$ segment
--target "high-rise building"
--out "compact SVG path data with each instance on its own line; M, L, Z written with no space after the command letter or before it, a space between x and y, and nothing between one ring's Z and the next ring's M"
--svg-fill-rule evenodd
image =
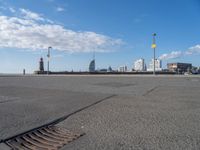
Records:
M118 72L127 72L127 66L121 66L118 68Z
M39 71L44 71L44 65L43 58L41 56L39 63Z
M95 59L94 59L90 62L89 67L89 72L95 72Z
M137 71L145 71L145 64L144 59L141 58L141 59L136 60L134 63L134 70Z
M162 61L158 59L155 59L155 71L162 71ZM154 69L154 59L152 59L149 64L149 69L148 67L147 71L153 71Z
M107 70L107 72L113 72L112 67L110 65Z

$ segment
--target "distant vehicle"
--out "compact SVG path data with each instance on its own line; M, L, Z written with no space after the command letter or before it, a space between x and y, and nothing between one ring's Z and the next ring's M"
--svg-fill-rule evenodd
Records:
M191 75L192 73L185 72L184 75Z
M199 74L199 72L195 70L194 71L193 69L192 74Z

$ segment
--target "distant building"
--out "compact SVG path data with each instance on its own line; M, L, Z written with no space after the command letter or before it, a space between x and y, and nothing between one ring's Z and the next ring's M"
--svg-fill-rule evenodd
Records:
M99 69L98 72L107 72L107 69L103 68L104 69Z
M44 65L43 58L41 56L39 63L39 71L42 71L40 72L44 71Z
M158 59L155 59L155 71L162 71L162 61ZM154 69L154 59L152 59L149 64L149 69L148 67L147 71L153 71Z
M147 65L145 63L145 68L144 68L146 72L147 70Z
M137 71L145 71L145 64L144 59L141 58L141 59L136 60L134 63L134 70Z
M108 72L115 72L111 67L110 65L106 70L106 68L96 69L96 72L105 72L103 73Z
M167 66L169 71L171 71L175 72L179 74L182 74L186 72L190 72L190 71L192 68L192 64L188 63L182 63L176 62L178 63L168 63Z
M118 72L127 72L127 66L121 66L118 68Z
M24 68L23 70L23 75L27 74L26 73L26 70Z
M90 62L89 67L89 72L95 72L95 59L94 59Z
M109 65L107 72L113 72L111 65L110 67Z

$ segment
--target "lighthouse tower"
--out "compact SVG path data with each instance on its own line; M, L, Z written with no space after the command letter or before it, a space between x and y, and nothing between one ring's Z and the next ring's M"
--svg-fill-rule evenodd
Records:
M39 63L39 71L43 72L44 70L44 65L43 58L41 56Z

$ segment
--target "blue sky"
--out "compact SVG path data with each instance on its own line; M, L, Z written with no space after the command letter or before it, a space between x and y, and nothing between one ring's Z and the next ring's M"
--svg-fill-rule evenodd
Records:
M107 68L110 66L115 69L122 65L127 65L130 70L133 66L133 62L140 58L144 58L147 66L153 54L151 49L152 37L152 33L157 32L157 48L156 56L163 60L164 68L168 62L187 62L191 63L195 66L200 66L200 11L200 0L107 0L43 0L39 1L35 0L0 0L0 73L21 73L24 67L30 73L38 69L38 63L40 56L44 57L46 68L46 54L48 46L52 46L51 70L59 71L68 70L88 70L88 65L95 50L97 68Z

